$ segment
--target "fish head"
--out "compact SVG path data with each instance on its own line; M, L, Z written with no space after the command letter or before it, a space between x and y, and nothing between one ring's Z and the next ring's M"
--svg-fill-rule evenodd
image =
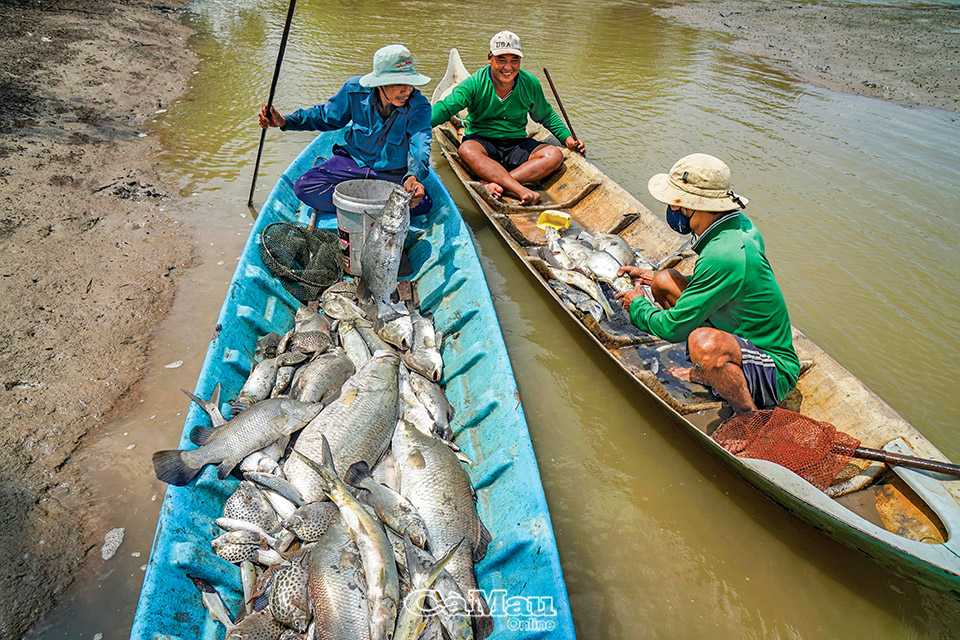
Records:
M399 234L405 232L409 225L409 205L412 195L401 188L397 187L389 195L386 203L381 211L378 219L378 223L384 231L393 234Z

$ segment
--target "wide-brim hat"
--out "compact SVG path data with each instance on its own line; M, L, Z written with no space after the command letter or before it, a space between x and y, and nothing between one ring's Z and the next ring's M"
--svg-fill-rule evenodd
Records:
M368 88L398 84L421 86L430 82L430 78L416 72L411 52L403 45L395 44L383 47L374 54L373 63L373 71L361 77L359 81L361 85Z
M648 182L648 189L651 195L659 201L676 208L682 207L699 211L718 212L732 211L747 206L748 199L733 192L730 183L730 169L724 162L713 156L700 153L695 153L682 158L675 163L668 173L655 174Z

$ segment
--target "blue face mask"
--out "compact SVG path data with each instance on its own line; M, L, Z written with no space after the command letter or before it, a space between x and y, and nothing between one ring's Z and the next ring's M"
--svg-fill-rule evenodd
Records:
M675 209L668 205L666 212L666 220L671 229L680 234L685 235L691 233L692 229L690 225L690 219L682 215L679 209Z

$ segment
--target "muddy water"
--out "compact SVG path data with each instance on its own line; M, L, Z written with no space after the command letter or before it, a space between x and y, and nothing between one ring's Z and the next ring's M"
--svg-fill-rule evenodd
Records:
M828 92L794 82L755 58L724 53L711 36L664 22L651 13L649 4L602 1L511 4L514 13L500 25L501 2L302 3L296 16L275 101L282 113L324 100L350 75L366 73L374 49L395 40L410 46L420 72L439 80L449 47L457 46L470 70L485 63L486 39L502 27L521 34L528 71L548 66L592 161L656 212L660 210L645 191L646 180L684 154L704 150L730 163L736 188L752 199L748 211L760 228L795 323L956 460L960 458L960 410L954 402L960 347L960 260L956 260L960 193L960 126L955 115ZM511 356L539 461L580 638L695 637L951 637L960 623L960 603L890 573L781 511L695 445L560 313L498 240L438 153L434 163L473 229ZM161 162L178 176L187 198L173 215L196 227L204 264L186 275L173 313L157 331L155 360L145 383L139 410L108 428L109 433L85 452L97 472L92 488L112 510L126 537L115 558L97 565L70 590L61 606L30 635L35 638L113 638L128 635L164 489L153 477L148 455L176 443L188 401L177 389L192 388L251 219L245 205L259 135L252 114L268 92L286 8L285 2L197 2L184 19L199 32L190 45L203 57L188 99L170 108L151 130L166 144ZM310 135L269 132L257 203Z

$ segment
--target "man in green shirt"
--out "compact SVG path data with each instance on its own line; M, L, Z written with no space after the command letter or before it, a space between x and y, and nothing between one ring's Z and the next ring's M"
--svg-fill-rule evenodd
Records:
M739 211L748 201L731 190L729 166L711 155L693 154L680 159L667 174L656 174L647 185L655 199L667 204L667 222L678 234L694 233L693 250L699 255L692 276L688 278L671 269L655 272L635 267L623 267L620 271L631 276L637 288L617 295L637 327L670 342L686 341L693 368L673 368L670 374L704 384L729 403L736 414L775 407L797 383L800 365L792 343L791 326L786 304L764 252L763 238L750 220ZM639 285L650 285L660 309L643 297Z
M585 150L584 143L573 137L561 119L547 101L539 81L535 76L519 68L523 55L518 36L511 31L500 31L491 40L488 56L489 66L481 69L457 85L449 95L435 104L432 109L431 126L435 127L448 121L453 115L467 108L466 132L459 148L460 156L496 199L506 191L516 194L522 204L537 204L541 195L523 185L545 177L560 167L563 157L560 148L526 137L527 115L544 126L568 148L583 154Z

